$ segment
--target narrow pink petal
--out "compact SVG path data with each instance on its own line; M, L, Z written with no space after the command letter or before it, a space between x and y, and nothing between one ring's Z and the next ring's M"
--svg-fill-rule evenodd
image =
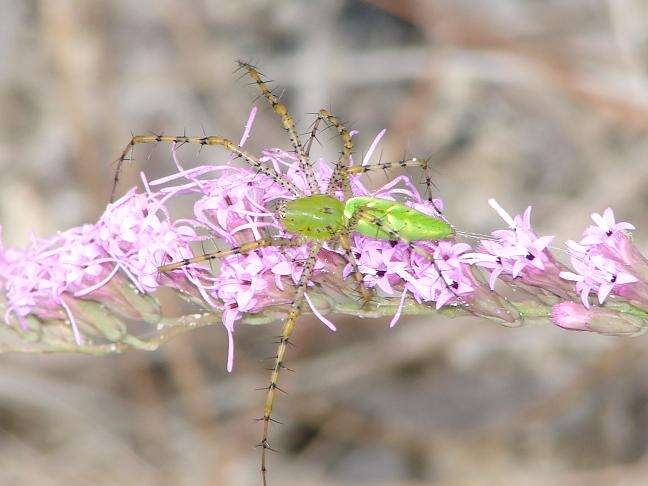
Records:
M379 132L372 142L367 152L364 157L361 165L363 166L367 165L370 159L378 144L387 131L387 129L383 129L383 130Z
M228 372L232 372L233 368L234 356L234 350L233 331L228 328L227 330L228 338L228 352L227 363L226 368Z
M112 271L108 274L109 275L97 283L93 285L78 291L73 294L77 297L83 296L103 286L116 274L120 267L115 266Z
M497 268L496 268L491 272L489 280L489 288L492 290L496 289L495 288L496 281L500 274L501 274L503 270L501 267Z
M605 284L601 285L598 291L598 299L600 304L603 304L606 299L613 288L614 284L610 283L609 284Z
M634 230L636 229L635 226L630 223L626 222L621 222L617 224L613 227L617 230Z
M514 263L511 273L514 278L516 278L519 274L526 266L526 261L518 260Z
M489 198L488 203L498 214L511 228L515 228L515 223L513 219L499 204L494 198Z
M618 274L617 273L617 278L615 282L617 284L623 284L639 282L637 278L631 274L623 272L622 272Z
M604 230L608 230L608 227L605 220L600 214L596 213L592 213L590 218L594 221L597 226Z
M435 306L436 310L438 310L445 304L453 297L452 293L448 291L443 291L437 298Z
M65 302L63 298L59 297L59 302L66 312L69 318L76 344L80 346L83 345L84 340L79 330L75 319L69 307Z
M528 206L525 211L523 216L523 220L525 228L529 229L531 225L530 224L530 219L532 208L532 206Z
M386 293L390 295L394 294L394 292L389 281L387 277L383 277L376 280L376 285L382 290Z
M598 234L590 234L581 239L580 244L590 246L602 243L606 240L603 236L603 232Z
M584 276L570 272L560 272L559 274L560 278L566 279L567 280L580 282L584 280Z
M307 293L304 294L305 299L309 305L314 315L330 329L335 332L337 330L335 325L318 311L315 307Z
M455 255L459 255L463 254L467 251L472 249L472 248L469 244L465 243L457 243L453 245L452 251Z
M404 304L407 292L406 288L402 293L399 305L396 313L390 322L389 328L390 326L390 328L394 327L400 318Z
M245 125L244 132L240 140L239 144L242 148L249 137L251 132L252 127L257 111L257 106L253 106L249 114L248 120Z
M555 237L552 235L547 235L549 236L544 236L540 237L533 243L533 247L540 251L544 250L552 241Z
M590 289L589 287L585 287L581 290L580 295L584 306L589 309L590 307L588 297Z

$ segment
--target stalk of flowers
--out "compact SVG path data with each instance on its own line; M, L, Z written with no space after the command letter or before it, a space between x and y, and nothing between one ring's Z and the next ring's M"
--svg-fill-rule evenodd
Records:
M646 332L648 303L646 260L632 243L627 230L633 230L634 226L626 222L616 223L612 209L608 207L602 215L593 212L592 219L595 224L586 229L580 242L568 241L566 245L574 272L570 270L556 259L549 249L553 236L537 236L530 226L531 206L523 214L512 217L492 198L489 203L509 225L509 229L492 232L495 240L481 240L481 251L466 255L470 263L490 270L489 286L493 290L498 280L535 298L540 305L551 305L550 319L553 323L566 329L598 332L611 335L632 335ZM591 293L596 295L597 307L593 308L591 304Z
M117 342L126 337L132 344L137 344L137 339L129 336L124 321L142 321L155 325L161 318L159 306L148 294L159 287L154 261L165 257L182 258L192 255L189 244L196 237L192 227L180 222L170 222L160 195L131 191L109 207L96 224L88 224L59 233L49 238L34 238L28 247L22 250L0 248L0 278L5 299L3 316L6 323L12 325L18 331L40 333L40 324L49 324L48 331L55 330L54 336L47 336L58 343L72 342L79 348L89 339L102 338ZM183 280L165 282L190 294L196 291ZM64 322L65 326L54 326Z
M183 168L173 147L172 154L178 171L166 177L150 182L142 175L143 191L132 190L108 207L97 223L75 228L45 239L35 239L26 250L0 249L0 308L4 308L4 319L17 333L57 324L53 343L72 342L76 351L102 340L146 349L146 342L133 335L124 321L142 320L156 326L161 334L167 325L190 327L203 318L222 323L227 333L229 345L227 368L232 370L234 332L238 321L267 322L282 316L293 297L309 248L299 241L287 248L266 247L249 253L226 256L212 267L196 262L163 274L157 271L162 264L184 260L200 252L195 245L209 238L227 249L271 234L295 239L284 231L272 209L279 200L295 197L275 181L252 170L227 164ZM452 239L436 242L392 242L353 234L352 246L365 285L376 292L375 306L362 306L355 296L355 284L342 249L327 245L320 251L306 296L310 309L333 331L336 327L325 315L334 312L365 316L392 315L392 327L402 314L440 312L447 315L474 315L514 326L536 318L566 328L621 335L641 333L648 325L648 265L625 231L633 228L626 223L615 224L611 210L594 217L596 225L587 229L581 243L568 243L573 272L554 257L548 248L554 237L536 235L530 225L530 208L521 216L512 217L495 202L490 202L510 228L493 232L491 238L484 237L476 250L466 243ZM408 176L400 176L375 191L369 191L357 176L349 181L354 195L397 200L429 214L442 218L443 201L424 199ZM177 322L165 322L150 294L165 286L199 307L202 313ZM309 190L295 154L273 148L263 150L260 159L303 191ZM193 199L192 217L174 220L169 214L168 203L181 198ZM331 166L320 159L314 166L316 178L323 191L332 175ZM598 296L597 306L589 302L590 292ZM482 277L483 271L491 272L488 279Z

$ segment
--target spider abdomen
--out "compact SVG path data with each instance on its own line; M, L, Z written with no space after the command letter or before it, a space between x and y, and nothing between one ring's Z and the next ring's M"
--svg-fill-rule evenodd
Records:
M450 224L439 218L424 213L418 210L395 201L366 196L348 198L345 205L344 212L345 219L350 220L358 210L364 213L359 215L357 224L354 230L366 236L378 239L412 241L429 241L445 239L453 235L455 231Z

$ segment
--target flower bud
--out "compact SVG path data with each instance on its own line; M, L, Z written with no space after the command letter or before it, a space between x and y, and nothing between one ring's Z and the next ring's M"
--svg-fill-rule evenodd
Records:
M553 306L551 313L551 321L558 326L568 330L587 331L608 335L621 336L633 336L645 332L648 325L648 321L638 316L621 311L600 307L587 308L577 302L567 301Z

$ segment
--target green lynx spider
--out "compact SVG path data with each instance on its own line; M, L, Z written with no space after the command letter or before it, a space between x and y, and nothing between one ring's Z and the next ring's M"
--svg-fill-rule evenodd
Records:
M114 194L120 168L137 144L163 142L183 144L218 145L241 158L260 173L270 178L290 192L295 197L278 204L277 215L285 231L294 238L269 237L246 243L234 248L205 254L160 266L160 272L169 272L190 264L218 259L235 254L244 254L267 246L282 247L306 244L311 246L289 310L285 318L269 383L262 417L263 427L261 442L261 470L263 486L267 484L267 452L270 448L268 437L273 408L281 369L285 367L284 363L287 347L304 304L306 290L320 250L325 243L342 248L353 270L352 274L359 294L365 304L371 301L373 293L364 284L355 256L351 250L351 236L354 231L369 237L403 242L440 240L451 237L454 233L453 228L442 219L430 216L398 202L372 197L352 197L349 181L350 176L376 170L388 170L392 168L415 166L423 169L428 190L428 196L431 201L431 182L427 160L411 159L361 166L350 166L350 159L353 146L350 133L341 122L326 109L320 109L307 146L302 144L293 119L286 107L271 91L256 68L248 63L239 62L239 68L245 71L258 86L262 94L282 121L309 187L310 194L305 194L290 181L230 140L219 136L192 137L184 136L140 135L133 136L118 160L113 190ZM310 158L310 148L318 126L322 121L337 131L344 145L325 193L320 192ZM335 196L340 189L344 195L343 202Z

